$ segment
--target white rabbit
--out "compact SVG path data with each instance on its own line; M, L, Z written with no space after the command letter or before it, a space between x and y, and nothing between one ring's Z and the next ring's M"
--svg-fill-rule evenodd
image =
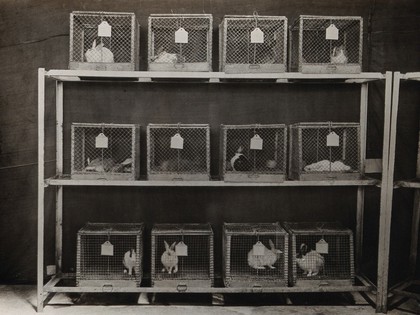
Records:
M174 242L170 247L166 241L164 241L165 247L165 253L164 251L161 257L161 261L164 267L162 270L162 272L168 271L168 274L175 273L178 271L178 259L177 255L175 251L175 246L176 242Z
M296 258L297 265L301 268L308 277L312 276L316 276L323 268L324 264L324 257L316 251L312 250L308 253L307 252L307 245L303 243L302 243L300 247L301 258Z
M133 269L136 265L136 253L133 248L132 250L127 251L124 255L123 263L126 269L125 270L124 268L124 273L126 273L128 268L128 274L131 275L132 275L132 271Z
M344 46L337 46L339 47L334 47L333 51L331 55L331 63L338 64L343 64L347 63L348 59L346 55Z
M281 255L282 251L275 248L275 246L271 239L270 241L269 239L270 248L272 249L269 249L263 245L264 246L264 250L263 255L254 255L253 253L253 249L251 249L248 253L248 264L251 268L258 269L265 269L266 266L270 268L271 269L275 269L275 266L273 266L278 259L280 253Z
M85 55L87 62L100 62L113 63L114 61L113 53L107 48L103 46L103 43L96 45L96 40L94 40L92 44L92 48L87 50L85 54Z

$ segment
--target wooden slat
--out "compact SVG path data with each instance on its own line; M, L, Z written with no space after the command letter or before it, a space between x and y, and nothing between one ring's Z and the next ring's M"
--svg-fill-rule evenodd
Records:
M279 183L256 183L254 182L244 183L217 181L158 181L153 180L149 181L145 180L137 180L133 181L123 180L86 180L58 179L52 178L46 180L46 185L59 186L128 186L151 187L159 187L163 186L176 187L281 187L324 186L367 186L378 185L381 181L374 179L352 180L311 181L286 181Z
M43 294L44 258L44 140L45 133L44 126L45 98L45 69L41 68L38 71L38 215L37 219L38 225L37 248L37 311L40 312L43 310L43 300L44 302Z

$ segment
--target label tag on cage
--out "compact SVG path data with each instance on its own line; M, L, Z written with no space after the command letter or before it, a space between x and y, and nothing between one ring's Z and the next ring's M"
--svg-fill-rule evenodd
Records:
M95 147L98 148L108 148L108 137L107 137L102 133L101 133L96 137L95 142Z
M188 43L188 33L185 29L181 27L175 33L175 43Z
M337 27L333 24L331 24L326 30L326 35L325 35L327 40L338 40L339 36L339 31Z
M339 135L337 135L333 130L331 133L327 135L327 146L330 147L335 147L339 146L340 139Z
M259 241L257 241L257 243L253 245L253 255L256 256L264 256L265 252L265 246Z
M107 21L102 21L98 26L98 36L101 37L111 37L111 29L112 29L111 25L109 25Z
M250 149L253 150L262 150L263 146L263 139L257 134L256 133L250 141Z
M251 33L251 43L264 43L264 35L263 31L260 28L256 27Z
M113 246L108 240L101 245L101 255L106 256L112 256L114 255L114 251Z
M183 149L184 141L184 140L179 133L176 133L171 139L170 148L177 149Z
M328 254L328 244L323 238L316 243L316 252L320 253L321 254Z
M177 256L188 256L188 246L182 241L180 241L175 247L175 251Z

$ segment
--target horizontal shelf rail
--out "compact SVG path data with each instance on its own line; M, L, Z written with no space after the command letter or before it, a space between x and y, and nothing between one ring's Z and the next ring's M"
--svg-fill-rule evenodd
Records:
M295 72L275 73L249 73L233 74L221 72L177 72L143 71L104 71L82 70L50 70L45 72L45 77L61 81L105 81L150 82L158 82L164 80L175 80L191 82L197 80L212 83L228 82L234 80L253 80L268 80L280 83L303 82L308 81L326 81L330 83L364 83L366 82L385 79L385 75L381 73L370 72L355 74L307 74Z
M59 292L74 293L117 293L121 292L138 293L301 293L324 292L365 292L374 290L373 286L367 285L339 286L288 287L264 287L252 288L212 287L187 287L185 291L180 291L175 287L117 287L115 286L111 288L107 286L106 288L100 287L86 287L64 286L58 286L59 282L63 279L71 279L71 277L65 274L61 277L53 277L44 287L44 292L55 293Z
M318 181L287 181L275 183L236 182L226 182L217 180L203 181L177 181L133 180L79 180L64 178L50 178L45 180L45 184L48 186L123 186L156 187L168 186L171 187L289 187L312 186L376 186L380 185L380 180L368 178L357 180L340 180Z

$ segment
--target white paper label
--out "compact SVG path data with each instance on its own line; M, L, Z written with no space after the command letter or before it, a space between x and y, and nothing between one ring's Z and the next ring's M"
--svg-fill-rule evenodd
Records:
M96 137L95 142L95 147L98 148L108 148L108 137L107 137L102 133L101 133Z
M264 43L264 35L263 31L259 28L257 26L251 33L251 43Z
M109 23L105 21L102 21L100 25L99 23L98 30L98 36L103 37L111 37L111 29L112 29L111 25L107 24Z
M316 252L320 253L321 254L328 254L328 244L323 238L316 243Z
M253 150L262 150L263 146L263 139L257 134L256 133L252 139L251 137L250 144L250 149Z
M188 43L188 33L185 29L181 27L175 33L175 43Z
M184 140L179 133L176 133L171 139L170 148L175 149L183 149Z
M340 137L333 131L327 136L327 146L329 147L333 146L335 147L339 146L340 141Z
M339 31L337 27L333 24L331 24L326 30L326 34L325 36L327 40L338 40L339 36Z
M259 240L257 243L253 245L253 255L256 256L263 256L265 251L265 247Z
M177 256L188 256L188 246L182 241L175 246L175 251Z
M101 255L106 256L113 256L114 254L113 246L108 240L101 245Z

